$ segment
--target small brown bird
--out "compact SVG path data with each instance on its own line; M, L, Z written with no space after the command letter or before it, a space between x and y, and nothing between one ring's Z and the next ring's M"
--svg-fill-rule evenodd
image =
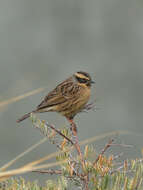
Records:
M89 74L85 72L80 71L73 74L73 75L61 83L52 91L48 93L48 94L44 99L37 107L36 109L31 112L24 115L24 116L17 120L17 122L20 122L24 120L29 117L31 113L39 113L48 112L50 111L57 112L64 116L65 116L71 123L75 115L83 109L85 105L88 101L90 97L91 91L91 84L94 83L91 78Z

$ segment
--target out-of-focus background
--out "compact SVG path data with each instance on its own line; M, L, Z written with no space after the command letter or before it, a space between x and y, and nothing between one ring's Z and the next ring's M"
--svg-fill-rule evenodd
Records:
M128 158L140 157L140 151L143 145L143 40L143 2L140 0L75 0L43 0L39 1L35 0L2 0L0 3L0 102L13 97L18 96L43 86L46 90L9 105L0 108L0 165L2 166L31 145L35 143L42 138L42 135L32 127L32 123L29 119L20 124L16 124L16 120L25 113L33 110L46 94L60 82L76 71L88 71L96 81L96 104L98 109L96 112L92 111L78 115L75 119L79 127L79 138L82 140L97 135L97 136L112 131L123 130L131 132L131 134L119 136L120 141L129 144L133 144L134 148L128 152ZM33 160L37 159L54 151L56 151L56 147L47 142L24 158L13 167L16 167ZM46 113L38 116L42 119L45 119L54 124L57 128L63 126L67 125L66 119L55 113ZM96 148L101 147L105 144L101 141L96 143ZM91 101L95 99L95 87L93 87Z

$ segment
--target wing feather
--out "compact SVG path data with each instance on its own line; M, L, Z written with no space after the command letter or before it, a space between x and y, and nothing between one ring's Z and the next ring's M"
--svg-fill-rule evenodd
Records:
M55 89L48 94L41 103L37 106L37 110L40 110L41 109L50 107L61 104L65 102L70 99L75 98L73 97L78 96L79 88L79 86L74 82L73 82L72 78L70 78L68 79L62 83L58 85Z

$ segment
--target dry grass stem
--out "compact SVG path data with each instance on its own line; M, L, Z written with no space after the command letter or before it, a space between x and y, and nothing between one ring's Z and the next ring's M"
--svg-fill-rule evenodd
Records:
M16 102L25 98L36 94L43 91L45 88L39 88L37 89L24 94L11 98L7 100L3 101L0 102L0 108L1 108L10 104Z

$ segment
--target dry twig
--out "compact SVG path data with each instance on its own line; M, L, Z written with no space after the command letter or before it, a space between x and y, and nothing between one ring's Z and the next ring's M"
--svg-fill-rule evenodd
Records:
M101 155L102 156L105 152L112 144L114 140L115 139L110 139L109 141L102 150L100 154L98 156L93 164L94 167L95 165L98 161Z

